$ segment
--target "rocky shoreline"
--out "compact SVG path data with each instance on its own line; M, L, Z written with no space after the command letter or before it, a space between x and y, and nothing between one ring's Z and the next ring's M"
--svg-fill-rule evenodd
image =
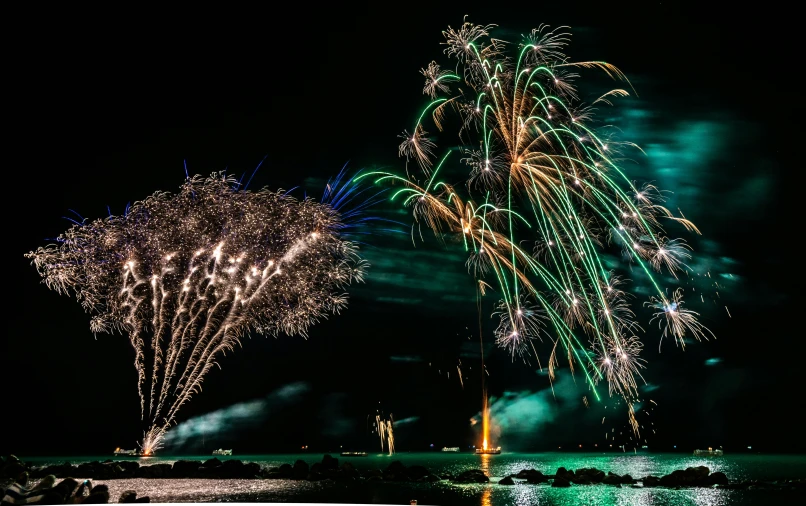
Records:
M0 477L13 478L26 471L31 478L42 478L50 475L60 478L78 477L99 480L109 480L133 478L216 479L282 479L316 481L325 480L346 481L485 483L496 483L503 486L512 486L517 484L538 485L543 484L555 487L566 487L587 485L626 486L645 488L671 488L710 487L730 489L783 489L806 490L806 479L767 481L752 480L732 481L722 472L711 473L709 468L702 466L678 470L664 476L648 476L637 478L627 475L620 475L593 468L571 470L561 467L552 475L533 469L525 469L494 482L480 469L465 471L456 475L448 474L436 475L424 466L405 466L401 461L393 461L384 469L359 471L349 462L339 463L339 459L325 454L321 461L311 465L301 460L276 467L264 467L257 463L245 463L236 459L221 460L214 458L204 461L177 460L174 464L162 463L143 465L136 461L118 460L96 461L74 465L68 462L57 465L35 467L12 456L3 459Z

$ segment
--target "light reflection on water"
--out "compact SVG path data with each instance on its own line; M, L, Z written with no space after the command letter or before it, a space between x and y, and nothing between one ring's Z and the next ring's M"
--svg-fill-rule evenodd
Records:
M481 506L491 506L492 504L491 500L492 492L491 488L487 487L486 486L482 493L481 498Z
M413 498L421 505L437 504L445 506L491 506L504 505L527 506L556 506L574 504L597 506L677 506L691 505L712 506L771 504L778 506L803 505L801 492L757 490L734 490L707 488L671 489L654 488L650 489L596 485L572 486L568 488L555 488L547 484L535 485L520 483L510 486L495 484L453 484L442 482L433 484L368 482L349 484L327 481L313 482L286 480L217 480L195 479L124 479L93 482L107 484L110 492L110 502L115 502L125 490L135 490L139 496L149 495L152 502L167 503L190 502L270 502L381 504L409 504Z
M281 480L158 480L137 479L105 481L110 488L111 501L116 501L124 490L136 490L140 496L149 494L153 502L205 502L224 501L263 502L296 502L409 504L410 500L417 499L419 504L490 506L501 504L526 505L563 505L567 504L665 506L699 505L712 506L759 504L802 504L802 498L788 491L736 490L693 488L676 490L655 488L651 489L597 485L554 488L548 484L532 485L521 483L510 486L496 484L500 479L523 469L533 468L552 475L561 466L571 469L590 467L638 478L649 475L660 476L691 466L706 465L713 472L722 471L732 480L774 480L806 477L806 455L729 455L711 458L680 454L591 454L549 453L531 454L503 453L499 455L445 454L438 453L400 453L393 456L372 455L364 458L339 458L340 462L351 462L358 470L383 469L397 459L407 466L422 465L437 474L457 474L470 469L482 469L490 478L492 483L459 485L444 481L433 484L401 483L361 483L349 486L342 483ZM302 460L311 464L321 460L321 454L298 454L294 455L237 455L233 458L270 467ZM75 464L85 461L104 460L109 456L96 457L22 458L36 465L59 463L68 460ZM181 458L163 456L150 459L148 463L171 463ZM210 456L195 456L193 460L206 460Z
M721 457L696 457L690 454L648 453L631 454L615 453L503 453L499 455L477 455L470 453L444 453L440 452L420 453L403 452L390 456L384 454L358 458L346 458L333 454L340 462L349 462L358 469L385 469L392 461L399 460L406 466L423 465L436 474L457 474L469 469L481 469L490 476L500 478L531 467L547 474L554 474L560 466L570 469L592 467L622 475L629 474L634 478L640 478L648 475L661 476L678 469L702 465L709 467L712 472L723 471L730 480L768 480L806 478L806 455L792 455L728 454ZM284 463L292 464L299 459L311 464L321 461L322 454L303 454L267 455L235 455L230 458L250 462L255 462L265 467L278 467ZM82 462L107 460L110 455L87 457L19 457L35 465L60 464L67 461L77 464ZM140 464L172 463L178 459L207 460L211 456L159 456L141 460ZM117 460L138 460L133 458Z

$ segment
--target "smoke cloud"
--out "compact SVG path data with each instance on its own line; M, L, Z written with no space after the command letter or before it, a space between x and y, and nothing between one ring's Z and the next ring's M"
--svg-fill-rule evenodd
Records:
M299 382L281 387L264 398L257 399L232 405L228 407L193 418L181 423L167 432L163 443L167 449L176 450L186 446L198 444L203 437L219 439L224 436L260 426L273 413L287 406L299 402L310 389L307 383Z
M551 387L538 391L505 392L501 397L490 397L490 443L494 446L502 445L512 450L514 445L526 447L544 437L540 430L561 419L565 414L578 409L584 394L581 387L570 374L564 374L555 381L553 391ZM481 440L482 420L482 413L480 412L471 419L471 424L478 432L478 440Z

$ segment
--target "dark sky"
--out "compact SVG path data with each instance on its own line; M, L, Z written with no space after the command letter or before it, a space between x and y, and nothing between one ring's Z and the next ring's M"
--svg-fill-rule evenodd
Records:
M251 187L289 188L300 184L313 196L346 162L354 170L378 165L401 171L397 135L409 126L423 102L419 69L442 56L441 30L469 20L500 25L501 38L512 38L541 24L570 25L574 37L567 51L573 60L605 60L615 64L629 77L639 96L623 100L604 113L648 153L634 173L676 193L675 201L703 232L694 253L717 274L731 274L721 294L733 317L719 306L702 314L718 340L691 344L684 352L667 342L658 355L659 330L646 324L645 439L657 448L715 446L785 451L806 449L798 431L803 349L795 289L800 283L798 214L788 210L800 170L799 148L804 95L796 80L797 62L790 59L795 31L772 22L787 18L785 11L708 13L672 2L579 6L563 3L506 9L489 2L483 7L427 7L398 3L391 7L316 7L300 1L275 12L134 13L116 19L76 12L52 13L39 27L44 48L26 64L31 125L25 165L7 168L26 182L13 211L18 239L6 244L12 260L12 286L5 307L9 323L2 355L6 392L2 454L106 454L117 446L132 447L141 430L132 351L125 336L92 335L87 315L73 299L47 290L24 255L69 228L70 208L91 219L115 213L159 190L174 191L184 182L184 160L190 172L205 175L225 169L240 177L266 158ZM475 443L470 422L481 402L476 311L472 283L457 253L430 243L414 248L409 240L377 235L366 249L373 267L366 284L353 292L348 310L311 330L309 339L254 336L207 377L203 392L182 410L183 421L221 409L211 445L235 447L241 453L345 446L375 448L366 433L366 417L379 409L407 422L396 429L399 451ZM580 403L586 389L562 372L555 399L546 376L487 345L490 395L500 399L501 439L510 449L603 444L605 429L626 430L626 415L611 400L586 408ZM254 417L248 423L225 409L238 404ZM460 359L465 376L463 386L455 374ZM591 95L579 81L583 99Z

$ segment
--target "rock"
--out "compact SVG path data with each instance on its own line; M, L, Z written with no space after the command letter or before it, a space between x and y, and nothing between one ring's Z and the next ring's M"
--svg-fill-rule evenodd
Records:
M483 471L477 469L465 471L456 476L452 481L458 483L488 483L489 479Z
M447 480L452 481L454 477L453 476L453 475L449 473L446 473L438 476L442 479L440 480Z
M261 467L258 463L253 462L247 463L243 465L242 472L242 477L246 479L259 478L261 471Z
M137 474L140 466L138 462L134 461L120 461L115 463L123 469L120 478L134 478Z
M310 474L317 473L321 474L324 470L322 464L318 462L316 462L310 466Z
M352 463L346 462L341 465L340 470L343 474L345 478L349 479L356 480L360 478L360 474L355 468Z
M293 468L292 478L298 480L304 479L308 476L309 472L309 465L305 462L301 460L297 460L294 465Z
M535 484L544 483L548 481L548 477L541 472L537 470L533 469L523 469L517 473L514 477L520 479L526 479L527 483L531 484Z
M570 481L576 484L584 485L593 483L592 482L591 478L589 475L585 474L576 474Z
M699 466L695 467L690 467L685 470L686 475L691 477L695 479L695 481L703 480L705 478L710 474L710 469L705 466Z
M318 471L311 471L307 477L306 479L309 481L320 481L324 479L326 479L325 475Z
M149 496L144 496L139 498L138 498L133 502L138 503L150 503L150 499Z
M729 481L726 475L722 472L714 472L708 476L707 480L710 485L728 485Z
M595 468L582 468L577 470L576 470L575 474L578 479L572 480L575 483L580 483L579 479L581 476L585 476L588 478L587 483L599 483L603 481L605 476L604 472Z
M132 490L127 490L123 492L118 500L118 503L134 503L136 499L136 491Z
M503 485L514 485L515 483L511 476L507 476L499 481L498 484Z
M401 482L412 481L406 473L407 469L403 463L399 461L394 461L383 471L383 477L384 481L399 481Z
M101 473L95 478L105 480L121 478L125 473L125 469L117 463L111 462L113 463L108 463L102 464L101 469Z
M418 480L427 476L431 474L429 470L423 466L419 465L415 465L404 469L407 476L414 480Z
M218 467L222 465L222 463L218 458L214 457L215 458L209 459L202 464L203 466L207 468L211 468Z
M334 469L332 470L338 469L338 459L333 457L329 454L325 454L322 459L321 463L323 470Z
M215 471L215 478L235 479L254 478L259 472L259 466L250 468L240 460L234 459L226 460L217 468L213 468Z
M603 478L602 483L609 485L620 485L622 482L622 477L616 474L610 472Z
M562 477L569 481L571 481L574 477L574 471L572 470L568 470L564 467L560 467L555 474L555 477Z
M406 468L404 464L400 461L394 461L388 465L385 471L396 474L401 474L405 472Z
M365 475L366 478L382 478L383 474L383 472L377 469L374 469L367 471Z
M624 484L632 484L636 483L636 481L631 475L627 474L625 474L622 478L621 483Z
M648 476L643 478L642 479L642 485L649 488L659 486L660 484L660 480L658 477L652 476Z
M173 465L171 471L171 478L190 478L195 476L201 466L201 462L197 461L183 460L177 460Z
M82 504L105 504L109 502L109 493L107 485L99 485L92 488L88 496L84 497L80 502Z
M561 476L557 475L554 479L551 486L554 487L568 487L572 486L570 480L566 478L567 474L565 474Z
M281 465L277 472L279 473L280 477L285 478L291 478L293 474L293 467L289 464L286 463Z
M138 469L137 477L144 478L169 478L171 473L172 466L169 464L152 464L154 465L142 466Z

